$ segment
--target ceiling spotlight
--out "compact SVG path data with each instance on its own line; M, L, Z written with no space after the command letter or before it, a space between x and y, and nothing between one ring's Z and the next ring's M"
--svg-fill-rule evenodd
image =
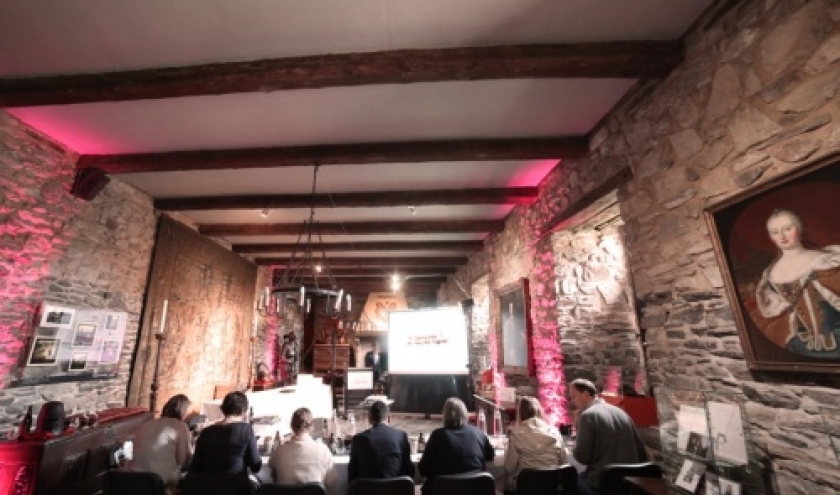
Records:
M314 268L317 273L321 273L323 268L322 267L320 264L316 264L314 267Z
M266 208L267 209L263 209L260 213L261 217L266 218L267 218L269 214L269 210Z
M415 206L411 205L409 205L408 208L412 216L414 216L416 215L416 211Z

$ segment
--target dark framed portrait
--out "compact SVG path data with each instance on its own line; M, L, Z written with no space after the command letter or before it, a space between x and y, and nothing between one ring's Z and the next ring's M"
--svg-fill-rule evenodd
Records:
M27 362L27 366L46 366L55 365L57 361L59 347L61 340L54 338L36 337L33 342Z
M499 328L498 332L499 352L501 368L505 372L534 375L532 344L532 325L530 315L530 299L527 278L522 278L516 282L505 286L496 291L496 296L499 303Z
M840 373L840 227L840 156L836 155L789 173L707 209L705 215L734 315L748 367L758 369Z

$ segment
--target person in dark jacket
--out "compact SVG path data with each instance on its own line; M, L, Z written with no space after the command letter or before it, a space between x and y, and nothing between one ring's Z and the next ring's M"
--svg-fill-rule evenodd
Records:
M358 478L388 478L406 475L414 478L415 469L410 456L411 450L407 434L403 431L394 429L383 422L388 418L389 408L383 401L377 401L369 409L369 420L371 427L367 430L354 436L352 440L348 470L348 481L351 482Z
M262 461L258 451L256 440L251 424L245 421L245 414L248 409L248 400L243 392L231 392L224 397L221 406L221 410L224 415L224 420L219 423L204 428L197 440L192 462L188 473L230 474L241 474L247 477L249 469L252 473L258 473L262 465Z
M466 406L460 399L452 397L445 402L443 409L443 414L444 427L434 430L429 437L422 457L418 466L419 473L427 478L423 486L423 492L427 493L436 476L486 471L485 461L493 461L495 454L494 449L486 435L479 429L468 424L468 414Z
M579 473L578 492L583 495L592 495L598 493L601 477L607 465L612 463L625 464L641 463L648 460L647 452L640 436L632 420L623 410L607 403L598 396L597 390L593 383L584 379L577 379L571 382L569 389L571 401L579 413L576 426L577 436L573 456L576 461L587 466L585 473Z

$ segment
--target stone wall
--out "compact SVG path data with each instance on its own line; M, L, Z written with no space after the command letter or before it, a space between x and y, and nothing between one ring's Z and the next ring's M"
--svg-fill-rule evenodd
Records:
M687 36L685 61L663 82L640 84L593 132L588 157L559 164L542 183L538 200L532 205L514 210L503 233L487 241L487 248L457 273L460 280L473 281L488 270L492 288L521 276L528 276L535 290L531 307L539 346L551 347L553 337L570 371L576 363L567 340L551 329L574 323L556 311L556 254L539 235L549 221L625 166L631 166L635 176L618 194L633 291L639 300L650 385L743 393L753 444L752 462L765 467L767 491L785 494L831 494L840 492L840 471L823 435L818 407L840 405L840 376L786 372L758 372L748 369L702 209L840 150L840 11L837 0L753 0L730 4L730 11L701 19ZM540 397L563 396L564 368L543 380L538 362ZM442 300L452 297L456 289L449 284L438 293Z
M627 387L631 391L644 394L648 391L633 291L629 278L621 220L613 217L607 225L600 225L596 228L590 225L559 232L552 236L555 264L554 268L561 341L566 379L587 378L613 392ZM611 371L620 368L620 374L607 379Z
M37 413L44 398L64 401L66 408L96 409L125 405L126 389L152 250L156 221L151 198L114 178L93 201L86 202L68 194L75 171L76 155L7 114L0 111L0 343L0 429L15 423L27 406L32 405ZM128 321L116 379L20 387L9 387L19 375L35 329L34 318L43 300L78 308L124 311L128 313Z

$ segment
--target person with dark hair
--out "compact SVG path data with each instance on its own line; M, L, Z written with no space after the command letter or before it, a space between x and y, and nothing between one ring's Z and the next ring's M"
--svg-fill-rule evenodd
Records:
M174 488L180 480L182 470L188 466L192 456L191 435L188 427L184 420L191 404L187 396L183 394L178 394L170 398L163 407L160 418L140 426L135 434L133 458L129 465L129 469L134 471L153 472L159 475L170 490Z
M386 403L381 401L376 401L371 406L369 412L369 420L371 428L354 436L352 440L348 470L348 481L351 482L358 478L390 478L404 475L414 477L415 469L411 459L411 449L406 432L391 427L385 424L389 414L389 409Z
M275 483L283 485L317 482L323 483L329 491L333 491L337 478L331 452L325 444L316 441L310 436L314 426L314 421L311 411L304 407L296 410L292 415L291 424L293 435L290 441L277 447L269 459L269 465L272 470Z
M575 460L587 466L586 471L579 474L578 492L583 495L592 495L597 494L601 476L606 466L613 463L623 463L627 464L645 462L648 458L646 450L632 419L622 410L607 403L598 397L597 389L591 381L583 379L577 379L571 382L569 389L571 402L578 411L576 444L572 454Z
M423 492L427 493L436 476L474 472L486 471L485 461L494 460L495 452L487 436L479 429L468 424L468 413L465 405L459 398L451 397L445 402L442 413L444 426L433 431L429 437L423 454L418 466L419 473L427 478L423 486Z
M241 474L248 477L249 471L256 473L260 470L262 463L252 426L244 420L248 409L248 400L245 394L239 391L228 393L223 400L220 408L225 417L221 422L204 428L197 439L193 461L189 469L190 473Z
M506 481L508 491L515 491L516 478L523 469L530 468L554 468L564 464L566 457L561 436L558 430L547 423L544 419L543 409L539 401L533 397L522 397L519 402L518 412L519 424L510 429L508 446L505 455L505 470L508 474Z

